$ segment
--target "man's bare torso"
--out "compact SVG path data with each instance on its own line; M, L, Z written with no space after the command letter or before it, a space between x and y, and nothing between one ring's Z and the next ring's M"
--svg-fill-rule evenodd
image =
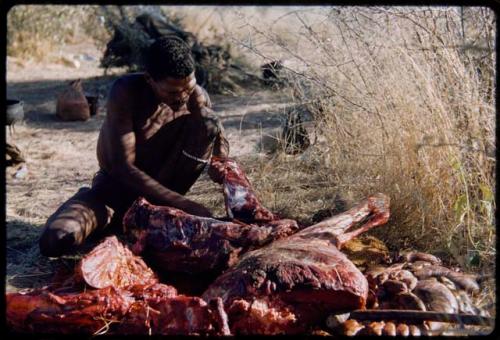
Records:
M169 189L184 194L194 182L206 165L201 160L209 159L216 138L221 136L221 128L219 122L209 108L210 103L207 93L197 85L187 104L175 111L158 101L142 74L137 73L125 76L119 79L114 86L119 87L118 95L110 99L117 102L123 113L123 117L107 118L102 126L97 145L97 156L100 168L111 173L114 162L111 144L116 136L117 125L126 125L120 120L128 120L135 136L134 147L134 165Z

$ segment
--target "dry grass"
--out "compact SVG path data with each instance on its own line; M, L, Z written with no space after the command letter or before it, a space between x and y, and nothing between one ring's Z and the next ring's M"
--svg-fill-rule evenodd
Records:
M253 41L240 40L240 44L265 60L280 54L287 57L296 100L311 102L323 108L323 114L315 110L315 118L322 141L315 150L310 151L306 165L302 160L282 160L278 156L271 160L278 174L275 182L267 175L269 188L281 185L281 178L296 177L297 181L285 180L294 190L310 183L321 183L316 186L317 198L325 196L324 187L331 187L333 192L345 192L358 199L378 191L387 193L393 199L391 224L376 233L394 248L413 247L447 256L466 268L491 270L494 265L495 252L494 207L494 108L492 99L493 61L493 13L485 9L466 9L464 13L464 30L466 38L462 36L461 13L457 8L425 9L342 8L324 12L312 8L298 11L287 16L289 27L296 27L285 39L278 28L257 26L247 18L242 18L243 23L254 30ZM271 56L261 47L273 44L279 49ZM268 199L274 201L276 194L271 188ZM311 174L303 175L303 169L314 168ZM297 202L289 202L292 208L297 210ZM314 163L325 165L318 169Z

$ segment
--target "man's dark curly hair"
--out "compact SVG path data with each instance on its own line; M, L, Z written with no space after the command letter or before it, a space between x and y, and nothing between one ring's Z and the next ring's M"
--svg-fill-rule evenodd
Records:
M180 79L184 78L191 74L195 69L195 63L189 47L184 41L179 38L172 36L165 36L157 39L147 48L144 55L145 69L155 81L161 80L170 77Z

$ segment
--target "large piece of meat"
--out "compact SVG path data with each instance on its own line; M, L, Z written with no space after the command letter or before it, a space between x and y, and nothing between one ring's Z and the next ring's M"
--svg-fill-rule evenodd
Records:
M361 309L365 307L368 294L368 283L365 277L339 249L348 240L376 226L386 223L389 217L389 198L381 193L370 197L346 212L307 228L291 236L274 242L264 247L247 253L241 257L240 261L216 279L202 295L205 300L221 296L229 318L231 331L236 334L286 334L303 332L310 326L324 321L329 312L346 310ZM358 229L348 232L346 230L362 222Z
M88 254L77 264L74 275L60 287L47 287L26 292L10 293L6 295L6 308L7 324L10 329L17 332L56 333L61 334L94 334L98 333L119 334L167 334L188 335L192 334L213 335L229 335L227 318L220 299L212 299L208 303L199 297L179 295L176 288L158 282L156 277L140 258L133 255L116 237L112 236L106 239Z
M247 224L237 221L233 222L191 215L177 209L165 206L158 206L150 204L143 198L138 198L125 214L123 221L125 232L134 243L131 250L136 254L146 254L155 267L169 271L174 271L192 273L220 272L236 262L239 255L251 249L257 248L276 240L295 233L298 229L297 223L293 220L276 220L254 224Z

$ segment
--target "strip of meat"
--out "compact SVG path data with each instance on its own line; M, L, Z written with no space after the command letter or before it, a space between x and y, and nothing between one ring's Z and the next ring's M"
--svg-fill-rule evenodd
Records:
M409 336L410 332L408 325L407 325L403 323L399 323L396 328L397 334L398 335L406 337Z
M429 311L436 311L448 313L455 313L459 311L458 304L456 299L449 289L445 285L435 280L431 280L427 279L425 280L420 280L417 285L413 292L416 295L423 301Z
M380 321L378 322L372 322L367 325L363 331L363 334L372 335L376 335L381 336L385 326L385 322L384 321Z
M395 271L390 273L388 277L388 279L397 280L405 283L410 291L414 289L415 288L418 281L416 277L409 271L405 270L398 270L400 271Z
M387 322L384 327L383 330L383 334L389 336L396 336L397 332L396 331L396 325L392 322Z
M414 294L410 292L399 293L395 298L394 304L396 309L416 310L420 310L425 311L428 309L425 306L425 305L421 299Z
M382 286L386 293L392 296L405 292L408 292L408 288L406 284L405 283L401 281L388 279L382 285Z
M466 274L457 272L445 267L437 265L429 265L431 266L426 266L421 269L412 271L413 273L419 280L426 279L432 277L444 276L463 289L470 292L478 292L480 288L477 282L475 275Z
M342 331L343 334L348 336L352 336L356 335L366 327L362 324L353 319L349 319L343 324Z
M435 256L431 254L420 252L410 252L400 255L398 261L401 262L410 262L423 261L439 265L441 264L441 260Z
M228 158L212 157L211 163L213 168L221 171L220 177L223 177L223 190L227 215L231 218L247 222L262 222L274 220L278 218L261 204L251 186L247 177L237 162Z

